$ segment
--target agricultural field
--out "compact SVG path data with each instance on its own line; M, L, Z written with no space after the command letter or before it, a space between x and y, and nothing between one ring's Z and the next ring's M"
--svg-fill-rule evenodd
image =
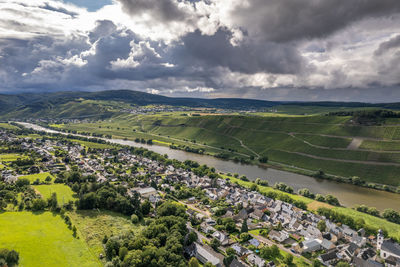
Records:
M23 267L56 266L62 267L77 266L101 266L100 261L93 255L84 241L73 237L72 232L66 225L61 217L50 212L35 213L27 212L5 212L0 214L0 244L4 247L18 251L20 256L20 262L19 266Z
M45 182L45 179L48 177L52 178L51 183L54 181L54 176L48 172L42 172L44 173L40 173L28 175L20 176L19 179L27 179L32 183L38 179L39 179L40 182Z
M56 193L57 195L58 204L61 206L71 200L74 201L76 200L76 197L74 197L74 193L69 186L62 184L53 184L49 185L37 185L33 186L35 190L39 192L41 196L45 199L49 199L52 194L52 193Z
M124 138L133 139L138 138L153 139L155 144L162 145L187 145L194 148L201 148L211 155L223 152L240 157L256 157L267 156L270 161L313 171L321 169L328 174L345 177L359 176L363 181L390 185L399 186L400 160L400 119L390 119L390 123L386 124L371 126L360 125L351 123L351 117L318 115L310 116L291 116L259 115L189 116L183 116L171 113L153 115L137 115L125 114L116 116L109 120L99 121L91 123L61 124L56 127L84 132L92 132L111 135L115 138ZM348 148L354 137L363 140L360 147Z
M8 123L0 123L0 129L14 130L19 129L20 129L20 128L14 125L12 125Z
M9 162L16 161L18 158L23 159L28 158L24 155L13 153L9 153L11 154L0 154L0 162Z
M361 143L360 148L364 149L380 151L400 151L400 142L398 141L379 141L369 140L365 140Z
M76 225L78 229L83 240L85 240L94 255L98 255L103 252L102 240L106 234L109 237L113 235L117 235L124 232L133 230L135 231L139 231L144 227L140 225L133 225L127 216L124 216L118 213L113 212L109 211L87 210L79 210L81 211L71 212L68 213L74 225Z
M86 141L75 139L69 139L69 141L76 142L80 144L86 148L86 149L90 148L97 149L108 149L116 147L114 146L116 145L105 144L93 142Z

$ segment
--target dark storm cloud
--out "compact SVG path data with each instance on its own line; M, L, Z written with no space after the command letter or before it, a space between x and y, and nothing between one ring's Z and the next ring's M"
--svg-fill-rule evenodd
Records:
M400 35L397 35L391 39L380 44L378 49L374 52L375 56L379 56L387 52L391 49L396 49L394 48L400 49Z
M135 15L140 15L145 12L151 14L154 20L167 22L174 21L179 21L183 20L187 18L187 14L183 11L178 8L176 2L173 0L117 0L123 4L123 8L128 14Z
M198 31L188 34L180 39L183 43L183 47L176 50L180 53L175 57L184 60L188 65L193 64L202 63L208 66L215 66L227 67L232 71L250 74L259 72L282 73L297 73L301 71L304 63L302 58L299 54L295 47L283 44L278 44L271 42L265 42L259 43L250 39L239 44L240 45L233 46L230 41L232 35L227 29L220 29L213 35L203 35Z
M316 38L323 37L343 28L356 21L367 18L392 15L400 11L400 0L295 0L249 0L248 5L239 7L232 12L234 22L244 27L254 34L271 41L283 42L307 38Z

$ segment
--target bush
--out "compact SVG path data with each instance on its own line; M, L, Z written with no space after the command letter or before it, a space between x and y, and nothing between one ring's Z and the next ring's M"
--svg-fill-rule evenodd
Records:
M2 265L11 267L13 266L17 266L19 261L19 253L14 250L9 251L11 250L6 249L2 248L4 249L0 249L0 265L2 266L4 266ZM7 264L4 264L5 263Z
M137 224L139 222L139 218L136 214L132 214L134 215L131 215L131 221L133 224Z

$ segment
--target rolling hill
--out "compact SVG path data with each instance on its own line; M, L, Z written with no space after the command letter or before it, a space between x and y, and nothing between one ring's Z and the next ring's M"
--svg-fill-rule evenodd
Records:
M90 92L66 92L44 93L31 93L11 95L0 94L0 117L4 119L17 118L72 118L95 117L100 119L110 117L118 113L120 105L135 106L142 106L156 104L160 105L215 108L224 108L240 110L258 109L269 108L277 106L293 106L297 109L303 109L308 110L304 107L318 107L323 110L327 109L348 107L349 108L388 108L395 109L400 108L400 103L393 103L375 104L352 102L288 102L270 101L249 99L227 98L208 99L196 98L178 98L170 97L129 90L106 90L108 91ZM111 101L115 105L110 105Z

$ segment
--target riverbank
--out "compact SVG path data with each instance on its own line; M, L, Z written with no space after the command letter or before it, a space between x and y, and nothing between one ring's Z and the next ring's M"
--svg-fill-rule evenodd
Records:
M296 193L299 189L308 188L311 192L325 195L330 194L336 196L343 205L349 207L353 207L357 205L365 205L371 207L375 207L381 211L387 208L391 208L400 212L399 202L400 204L400 195L372 189L360 187L354 185L342 183L338 183L333 181L313 178L312 177L270 168L263 168L258 166L236 163L219 159L211 156L191 153L179 150L170 149L168 146L150 145L139 143L133 141L120 139L108 139L104 138L102 139L113 143L130 146L143 147L163 155L167 154L170 158L184 161L188 159L213 167L220 172L229 173L239 173L247 176L248 179L253 180L260 178L264 180L268 180L269 184L273 184L281 182L291 186ZM25 127L40 131L67 134L61 132L48 129L34 124L22 123Z
M287 163L269 159L267 164L260 162L260 158L258 154L244 144L241 140L237 140L245 150L240 152L226 147L217 147L209 144L203 143L193 140L175 138L168 135L157 134L151 133L142 129L135 129L127 133L126 128L112 128L112 126L99 126L95 129L86 127L86 131L80 130L80 127L74 127L79 130L72 130L63 124L50 125L46 124L45 126L54 130L72 133L78 133L89 136L98 133L107 134L108 138L118 138L131 141L148 140L152 139L157 145L166 146L170 148L203 155L207 155L215 157L219 159L227 160L231 160L235 163L250 164L258 166L262 168L266 167L312 177L318 179L324 179L340 183L345 183L357 186L394 193L400 193L400 187L377 182L367 182L362 178L355 176L349 177L337 175L327 172L323 169L309 169L306 167L299 167ZM356 165L349 163L342 163L347 165L347 168L351 168ZM283 152L274 151L273 153L277 153L282 157L279 153ZM291 154L286 156L292 157L295 155ZM314 158L313 161L319 161ZM379 166L380 168L385 166Z

